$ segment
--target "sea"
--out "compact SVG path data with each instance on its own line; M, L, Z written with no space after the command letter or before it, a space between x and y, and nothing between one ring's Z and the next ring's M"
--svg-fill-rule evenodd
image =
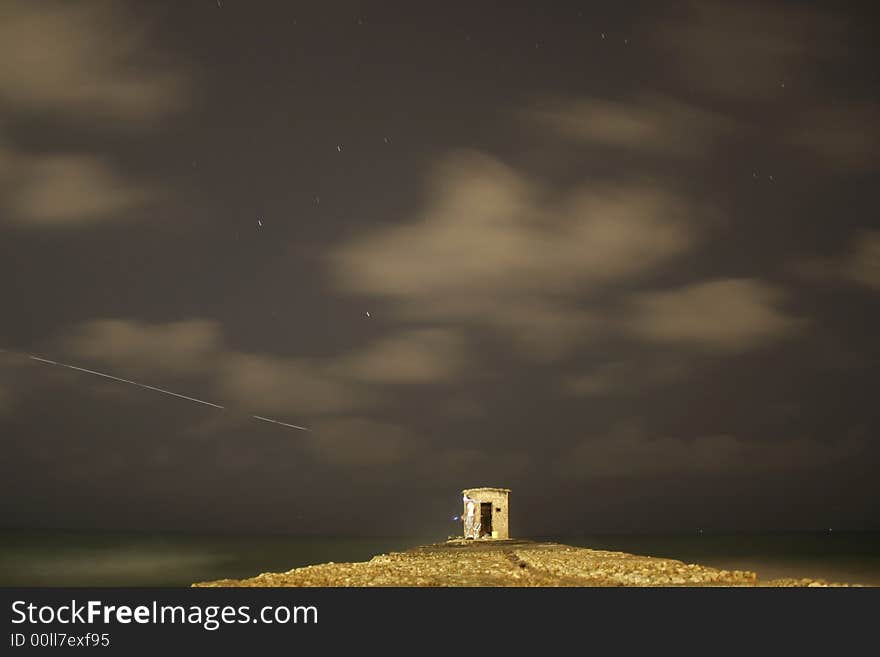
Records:
M281 572L306 565L330 562L367 561L374 555L440 541L447 537L376 538L230 535L162 532L127 532L0 529L0 586L103 586L188 586L194 582L228 578L248 578L264 572ZM808 578L880 587L880 532L828 531L807 532L648 534L603 534L533 538L598 549L669 558L730 570L756 571L761 579L784 578Z

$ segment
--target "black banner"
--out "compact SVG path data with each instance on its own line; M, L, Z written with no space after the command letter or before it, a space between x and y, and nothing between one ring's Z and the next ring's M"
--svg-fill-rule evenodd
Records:
M2 594L6 630L4 655L43 649L109 651L124 654L162 651L273 648L341 648L356 643L363 647L486 652L536 639L551 647L591 651L599 646L630 650L668 648L689 652L712 652L718 643L762 650L773 644L790 649L797 646L840 648L874 640L871 629L880 600L876 589L311 589L21 588L6 588Z

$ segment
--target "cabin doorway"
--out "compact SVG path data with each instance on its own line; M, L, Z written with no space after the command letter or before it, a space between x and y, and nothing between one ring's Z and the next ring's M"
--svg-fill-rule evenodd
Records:
M481 502L480 507L480 535L492 536L492 512L493 504L490 502Z

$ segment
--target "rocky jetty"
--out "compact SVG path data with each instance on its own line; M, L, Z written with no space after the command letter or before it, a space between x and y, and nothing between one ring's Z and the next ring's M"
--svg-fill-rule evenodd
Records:
M636 586L642 587L699 586L734 586L741 587L774 586L817 587L845 585L807 579L760 580L755 572L718 569L674 560L568 546L560 544L510 540L463 541L459 539L376 556L365 562L320 564L293 569L282 573L265 573L243 580L226 579L193 584L198 587L495 587L503 586L540 587L574 586L581 587Z

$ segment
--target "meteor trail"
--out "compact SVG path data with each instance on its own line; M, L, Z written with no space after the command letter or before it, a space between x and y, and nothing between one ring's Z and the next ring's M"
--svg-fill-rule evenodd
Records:
M288 427L304 431L311 431L308 428L296 425L289 424L273 419L255 415L250 416L255 419Z
M169 390L85 368L70 364L56 361L31 354L24 354L30 359L42 363L54 365L81 372L87 373L115 381L125 383L149 390L219 409L225 410L224 406L211 402L174 392ZM261 421L275 424L302 431L311 431L306 427L287 423L263 416L251 415L251 418ZM1 353L11 353L5 349L0 349Z
M220 409L224 409L226 407L217 404L180 394L153 386L148 385L80 367L34 356L28 355L30 359L41 362L64 367L70 369L87 373L113 380L126 383L150 390L173 396L209 406Z

